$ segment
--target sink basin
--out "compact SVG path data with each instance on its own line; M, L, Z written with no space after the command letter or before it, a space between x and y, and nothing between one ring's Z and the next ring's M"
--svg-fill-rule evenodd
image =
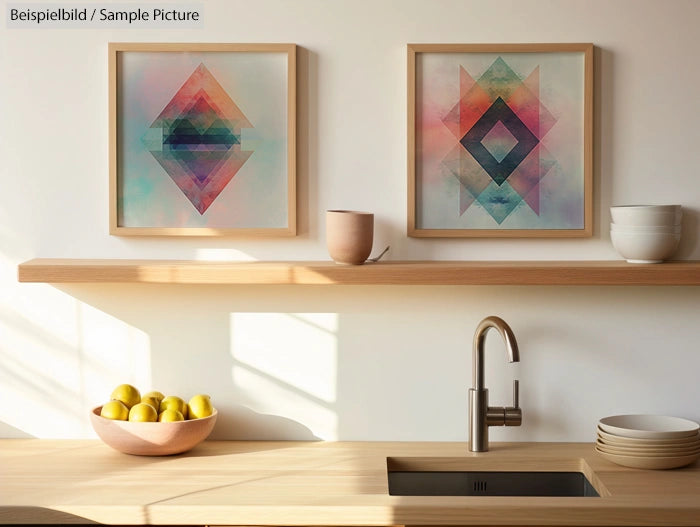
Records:
M390 495L435 496L521 496L576 497L600 497L583 473L577 472L492 472L474 471L460 472L388 472Z
M452 463L442 459L433 463L422 459L416 462L405 458L387 458L389 495L413 496L535 496L558 497L599 497L599 494L584 473L573 465L571 471L564 463L565 470L539 470L516 470L517 463L511 463L505 469L485 470L482 463L475 463L474 470L470 469L469 458L462 458Z

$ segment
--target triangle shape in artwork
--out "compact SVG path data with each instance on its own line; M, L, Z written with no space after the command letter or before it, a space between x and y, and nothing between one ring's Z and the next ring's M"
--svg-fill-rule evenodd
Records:
M491 101L495 101L499 97L506 101L515 89L522 84L522 80L508 65L500 55L484 73L477 82L488 95Z

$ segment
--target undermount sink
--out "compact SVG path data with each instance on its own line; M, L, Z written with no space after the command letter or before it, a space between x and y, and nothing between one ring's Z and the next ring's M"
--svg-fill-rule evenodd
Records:
M469 458L456 458L452 461L438 458L387 458L389 494L404 496L519 496L574 497L599 497L600 495L583 472L577 466L565 467L558 466L556 470L516 470L516 464L511 464L504 468L502 462L497 470L484 469L484 463L469 463ZM473 469L467 465L476 465Z

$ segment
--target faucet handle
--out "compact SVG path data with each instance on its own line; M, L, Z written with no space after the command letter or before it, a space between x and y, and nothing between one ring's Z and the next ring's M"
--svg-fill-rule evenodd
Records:
M505 426L520 426L522 422L522 411L519 405L519 380L513 380L513 407L505 407Z

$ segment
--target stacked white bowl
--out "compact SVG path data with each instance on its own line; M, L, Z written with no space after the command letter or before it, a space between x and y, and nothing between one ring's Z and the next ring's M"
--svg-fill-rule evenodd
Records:
M602 418L598 423L596 449L600 455L614 463L632 468L653 469L665 469L681 467L694 462L700 457L700 444L699 425L693 421L671 416L647 415L619 415Z
M676 251L681 235L681 221L682 213L680 205L629 205L611 207L611 236L612 244L621 256L631 263L659 263L670 257Z

